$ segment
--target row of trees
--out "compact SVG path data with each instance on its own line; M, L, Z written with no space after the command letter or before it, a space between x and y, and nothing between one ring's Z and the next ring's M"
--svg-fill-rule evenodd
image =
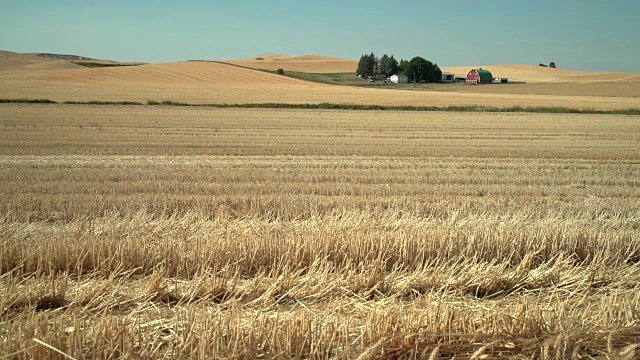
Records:
M436 64L421 57L413 57L410 61L404 60L397 61L393 55L389 56L385 53L379 60L373 52L370 54L361 56L356 73L358 76L367 77L380 74L388 77L395 74L402 73L407 76L409 80L417 83L422 81L431 82L439 82L441 78L442 72Z

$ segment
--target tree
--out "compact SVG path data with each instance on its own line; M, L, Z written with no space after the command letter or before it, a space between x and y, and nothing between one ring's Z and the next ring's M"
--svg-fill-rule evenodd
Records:
M406 67L404 72L407 77L409 81L414 81L412 82L418 83L423 80L426 72L426 59L419 57L413 57L408 63Z
M432 66L433 82L440 82L442 79L442 72L438 65L434 63Z
M369 55L362 55L360 60L356 71L356 75L364 77L375 74L377 66L377 58L373 52Z
M440 82L442 72L437 65L421 57L415 57L409 61L401 59L399 62L391 55L384 54L379 60L373 52L369 54L362 55L358 63L356 74L362 77L368 77L377 74L383 74L388 77L401 72L408 76L410 81L419 82L423 81L430 82Z
M553 62L550 62L549 67L552 68L556 68L556 66L555 62L551 61Z
M367 66L368 74L370 75L377 74L379 71L379 61L375 54L372 52L369 56L369 61L367 64L368 68Z
M392 54L389 58L389 56L385 54L380 58L379 67L379 73L383 74L388 77L398 72L398 63L396 59L395 59Z
M408 63L404 73L409 79L411 81L418 83L422 81L431 82L439 82L441 78L442 73L438 66L427 60L421 57L415 57L408 62Z
M409 61L401 59L398 65L398 70L402 72L405 72L408 66L409 62Z
M282 68L278 68L276 72L276 73L280 75L284 75L284 70Z
M390 58L386 55L388 54L384 54L380 59L379 72L382 73L386 75L386 71L385 71Z
M363 76L365 71L365 57L368 55L362 55L359 61L358 66L356 71L356 75L359 76Z
M384 67L382 67L382 70L386 76L390 76L393 75L398 72L398 67L399 65L397 60L393 56L389 57Z

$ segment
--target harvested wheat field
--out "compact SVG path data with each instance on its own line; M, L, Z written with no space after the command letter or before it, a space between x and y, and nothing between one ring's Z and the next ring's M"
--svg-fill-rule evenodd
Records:
M56 69L29 69L17 68L0 71L0 98L42 98L60 101L126 101L169 100L193 103L333 103L426 106L445 106L474 105L504 107L518 106L547 107L561 106L584 109L617 109L640 108L640 97L613 97L591 92L588 96L521 94L466 93L442 91L403 91L391 88L368 88L330 85L308 82L265 72L214 62L187 61L174 63L152 64L128 67Z
M640 354L640 133L637 116L606 115L457 113L195 108L190 107L0 104L0 353L5 358L61 358L92 359L220 358L499 359L636 359Z
M603 97L615 97L640 98L640 82L602 82L584 83L558 82L556 83L496 84L485 86L469 86L465 84L444 85L439 87L438 91L491 94L495 97L501 96L498 94L546 95L565 96L569 95L574 96Z

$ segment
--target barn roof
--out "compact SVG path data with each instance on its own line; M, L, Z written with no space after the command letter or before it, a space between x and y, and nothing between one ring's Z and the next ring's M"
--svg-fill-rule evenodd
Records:
M479 75L481 80L493 80L493 77L490 71L482 69L475 69Z

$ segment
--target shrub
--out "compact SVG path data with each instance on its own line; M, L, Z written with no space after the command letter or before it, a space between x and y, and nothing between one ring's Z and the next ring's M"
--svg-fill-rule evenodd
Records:
M276 70L276 73L280 75L284 75L284 70L280 68Z
M56 104L57 102L53 100L45 99L0 99L0 103L37 103L52 104Z
M63 104L74 105L128 105L143 105L143 103L130 101L105 101L91 100L89 101L64 101Z
M261 57L257 57L257 58L254 59L256 60L265 60L265 59Z
M156 105L175 106L190 106L189 104L175 101L168 100L160 101L162 102L152 100L148 100L146 104L149 105Z

